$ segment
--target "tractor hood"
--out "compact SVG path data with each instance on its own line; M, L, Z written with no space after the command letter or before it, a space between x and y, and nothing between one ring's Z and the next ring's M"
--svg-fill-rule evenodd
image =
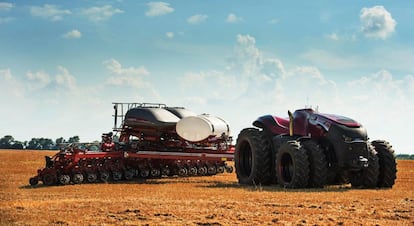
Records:
M330 121L349 127L360 127L361 125L361 124L354 120L350 118L343 116L333 114L315 113L315 115L317 115L327 119Z

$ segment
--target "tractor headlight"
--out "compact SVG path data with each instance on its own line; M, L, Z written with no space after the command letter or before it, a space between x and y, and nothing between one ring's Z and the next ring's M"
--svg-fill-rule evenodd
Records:
M345 135L342 135L342 137L344 140L344 141L348 143L353 141L353 138L349 137Z

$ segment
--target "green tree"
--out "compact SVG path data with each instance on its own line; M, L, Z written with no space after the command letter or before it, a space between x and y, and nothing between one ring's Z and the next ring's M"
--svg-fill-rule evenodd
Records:
M61 143L66 143L66 141L63 137L59 137L61 138L56 139L55 143L57 144L55 145L63 144Z
M4 137L0 139L0 148L5 149L10 149L14 143L14 139L11 135L8 135L4 136Z
M44 150L51 150L55 148L55 144L52 139L46 138L39 138L39 142L41 146L41 149Z
M74 137L70 137L68 141L68 143L78 143L80 140L79 136L72 136Z
M41 146L39 142L38 138L32 138L28 143L26 149L36 150L40 150L41 148Z
M3 149L24 149L25 146L23 142L15 140L12 135L7 135L0 139L0 148Z
M12 149L24 149L24 143L19 141L15 141L11 148Z

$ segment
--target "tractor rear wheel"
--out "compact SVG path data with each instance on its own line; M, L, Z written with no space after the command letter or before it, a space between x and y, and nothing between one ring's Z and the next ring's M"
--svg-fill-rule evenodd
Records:
M372 141L372 145L373 145L378 154L379 160L379 176L377 186L379 187L383 187L390 188L394 185L396 178L397 168L397 164L395 159L394 150L393 150L391 145L386 141L378 140L374 140L376 141Z
M301 143L306 150L306 152L308 156L310 173L309 175L309 179L308 186L312 188L321 188L325 186L327 184L328 170L326 157L323 150L319 146L316 142L311 140L308 140Z
M357 172L354 172L350 174L350 179L351 185L354 187L367 188L374 188L377 186L379 174L379 161L378 156L374 149L373 145L368 144L368 167L361 170Z
M278 183L286 188L303 188L308 185L309 175L309 164L308 157L306 153L306 149L301 146L299 142L291 140L281 145L277 153L275 167L276 165L276 172Z
M242 130L238 136L236 145L235 156L235 165L237 177L240 184L246 184L250 185L255 184L269 184L271 181L271 172L272 158L270 144L267 138L264 133L255 128L248 128Z

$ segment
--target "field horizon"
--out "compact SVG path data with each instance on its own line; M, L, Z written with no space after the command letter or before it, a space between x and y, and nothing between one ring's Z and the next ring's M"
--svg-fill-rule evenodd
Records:
M51 155L56 152L38 151L0 150L0 225L414 225L414 160L398 160L398 171L396 183L392 189L353 189L350 185L330 186L320 189L295 189L287 190L278 186L244 186L238 184L235 173L204 177L178 177L105 183L58 186L44 186L40 184L34 187L28 185L29 178L36 175L37 169L44 166L44 155Z

